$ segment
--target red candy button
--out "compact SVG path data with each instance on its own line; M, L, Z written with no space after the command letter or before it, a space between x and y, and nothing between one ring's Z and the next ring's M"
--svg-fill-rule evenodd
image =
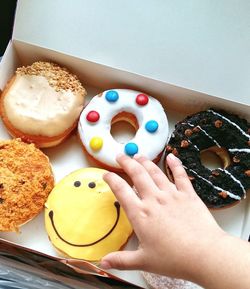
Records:
M148 100L148 96L144 94L139 94L138 96L137 94L136 101L137 104L142 106L147 104L149 99Z
M98 112L96 111L91 111L87 114L86 119L90 122L97 122L99 120L100 116Z

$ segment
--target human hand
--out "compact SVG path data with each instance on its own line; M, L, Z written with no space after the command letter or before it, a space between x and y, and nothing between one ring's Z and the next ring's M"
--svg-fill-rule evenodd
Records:
M167 163L172 172L175 184L169 181L166 176L157 165L140 155L135 155L133 159L124 155L118 156L117 161L132 180L138 195L134 191L125 180L115 174L110 172L104 175L104 180L108 183L127 215L139 240L139 248L135 251L124 251L114 252L107 255L101 260L101 267L105 269L113 268L130 270L137 269L175 277L193 280L193 275L196 274L203 259L215 245L217 240L226 234L217 224L207 208L196 194L188 177L179 159L172 154L167 155Z

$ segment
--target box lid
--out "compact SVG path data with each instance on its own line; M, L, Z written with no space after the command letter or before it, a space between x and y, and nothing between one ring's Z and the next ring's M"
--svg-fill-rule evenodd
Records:
M199 1L195 0L185 1L172 1L168 0L152 1L139 0L135 1L109 0L76 0L72 1L62 0L32 0L19 0L18 3L14 28L13 38L23 41L57 50L72 55L160 80L171 84L249 105L250 85L249 79L250 71L250 61L249 57L250 45L249 31L250 23L250 1L244 0L240 4L236 1Z

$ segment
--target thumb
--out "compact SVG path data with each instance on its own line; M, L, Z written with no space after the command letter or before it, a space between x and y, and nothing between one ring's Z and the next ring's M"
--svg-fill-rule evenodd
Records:
M112 269L128 270L141 269L143 264L140 250L136 250L138 251L123 251L113 252L103 257L99 266L103 269L109 269L114 268Z

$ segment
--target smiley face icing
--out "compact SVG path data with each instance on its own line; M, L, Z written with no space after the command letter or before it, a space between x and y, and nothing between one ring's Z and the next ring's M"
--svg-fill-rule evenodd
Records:
M45 226L50 240L55 247L61 252L73 258L84 259L90 261L98 261L105 255L110 252L119 250L127 241L132 232L132 228L124 212L107 183L103 181L102 177L106 170L95 168L82 168L70 174L60 181L51 192L45 205Z

